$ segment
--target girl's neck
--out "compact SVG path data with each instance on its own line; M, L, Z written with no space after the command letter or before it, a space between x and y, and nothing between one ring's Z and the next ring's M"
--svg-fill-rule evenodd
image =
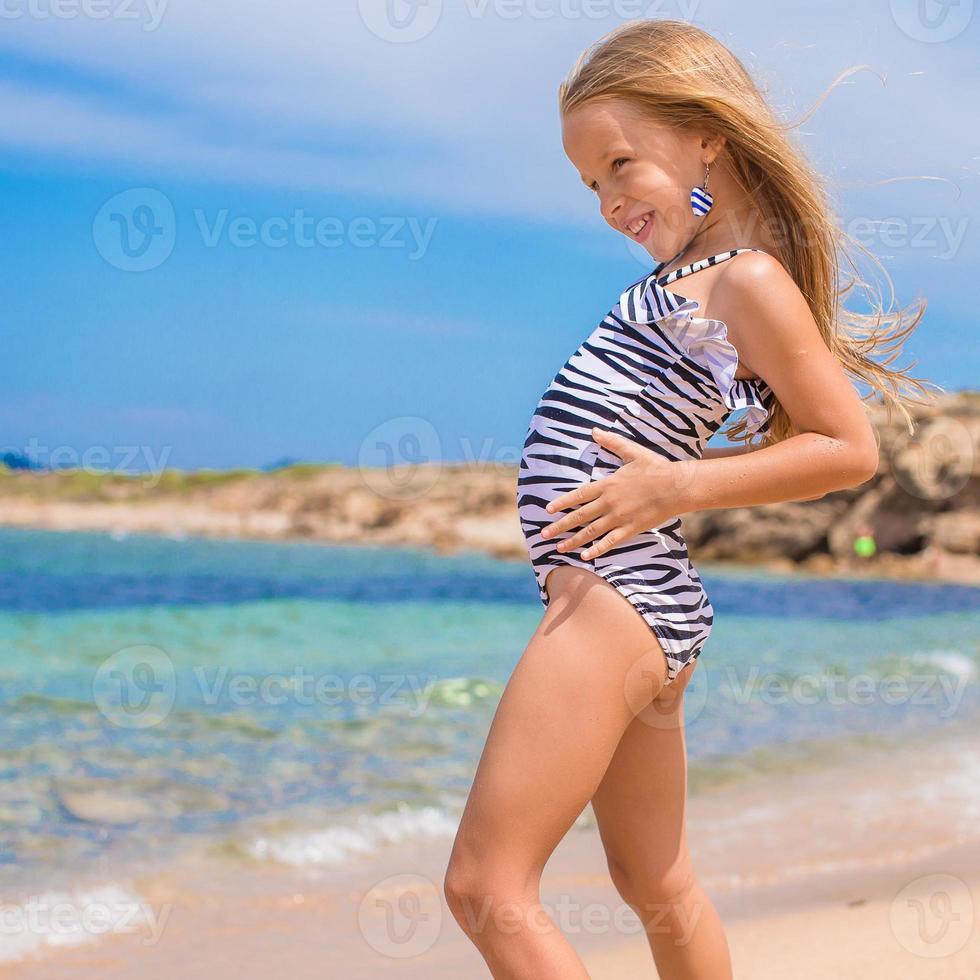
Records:
M736 218L730 213L725 217L720 217L708 226L702 225L686 245L658 268L658 275L662 277L672 272L707 258L736 249L747 248L756 248L767 251L758 234L753 234L759 227L761 219L756 211L744 217L740 215Z

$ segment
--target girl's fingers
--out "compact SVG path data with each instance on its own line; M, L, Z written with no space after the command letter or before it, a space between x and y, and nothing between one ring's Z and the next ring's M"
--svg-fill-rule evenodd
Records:
M591 541L614 526L613 519L606 516L600 516L585 526L576 534L558 544L557 549L563 553L574 550Z
M590 548L582 552L582 557L590 559L595 558L600 556L630 537L637 532L628 527L616 527L602 538L594 543Z
M601 485L608 477L595 481L591 481L553 499L546 505L545 509L548 513L552 513L584 504L598 497L601 492Z
M597 500L578 508L571 513L563 516L556 521L542 529L541 534L542 538L548 539L571 528L579 526L602 515L602 506Z

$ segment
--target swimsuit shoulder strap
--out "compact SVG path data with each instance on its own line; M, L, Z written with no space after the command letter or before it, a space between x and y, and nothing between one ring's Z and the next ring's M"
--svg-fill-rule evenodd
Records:
M663 285L683 276L717 264L727 260L742 252L751 251L763 252L762 249L747 247L730 250L699 260L656 279L658 284ZM667 263L663 261L654 271L654 276Z

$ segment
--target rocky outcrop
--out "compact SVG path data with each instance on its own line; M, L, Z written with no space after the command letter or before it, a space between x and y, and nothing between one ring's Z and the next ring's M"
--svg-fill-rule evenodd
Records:
M163 478L104 476L0 470L0 524L57 528L280 539L303 538L335 543L418 546L439 551L478 550L500 557L527 560L516 511L516 470L513 465L433 464L374 469L300 465L269 472L243 470L232 473L166 471ZM775 568L926 577L980 583L980 394L959 392L939 399L933 408L915 410L916 430L911 437L900 414L890 420L881 408L872 412L881 447L877 476L863 485L814 500L684 514L684 532L694 561L761 562Z

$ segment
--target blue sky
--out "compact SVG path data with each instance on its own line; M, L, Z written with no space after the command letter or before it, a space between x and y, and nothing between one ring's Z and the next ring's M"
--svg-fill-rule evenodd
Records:
M0 300L4 315L0 444L48 460L55 451L121 468L258 466L283 457L355 464L380 458L516 461L535 402L558 368L644 267L603 220L561 148L556 88L583 48L626 18L654 15L691 20L720 37L748 65L783 118L799 118L844 69L861 64L797 130L806 153L826 177L841 220L884 260L902 305L924 295L929 308L900 362L949 390L977 386L975 326L979 145L965 108L977 103L978 25L970 4L935 9L935 21L920 21L916 3L661 3L607 0L429 0L411 14L404 0L389 0L408 28L384 19L387 0L257 3L78 0L73 18L45 3L10 0L0 35L0 189L6 233L0 241ZM155 232L122 240L120 214Z

